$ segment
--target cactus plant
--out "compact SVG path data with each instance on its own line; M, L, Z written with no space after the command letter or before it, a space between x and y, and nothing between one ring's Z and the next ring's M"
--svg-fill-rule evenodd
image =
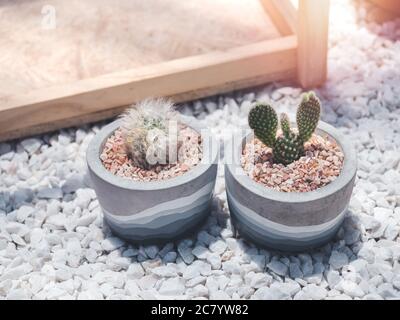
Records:
M318 124L320 113L320 101L312 91L304 95L297 111L296 118L298 132L293 131L290 126L290 122L288 116L283 113L280 118L280 126L283 134L277 137L278 121L278 117L275 111L270 105L257 103L252 109L249 114L249 125L254 131L256 137L273 150L274 160L277 163L281 163L285 165L289 164L299 159L304 153L304 143L310 139Z
M178 146L177 137L173 135L169 130L178 124L178 118L177 114L173 109L173 103L169 100L159 98L157 99L147 99L136 104L130 107L121 117L122 122L121 127L122 136L127 154L132 161L133 165L144 169L148 169L153 165L173 162L175 158L172 152L176 152Z
M255 135L267 146L272 148L274 146L276 139L276 134L278 127L278 118L276 112L270 105L258 104L249 112L249 124L251 128L255 131Z

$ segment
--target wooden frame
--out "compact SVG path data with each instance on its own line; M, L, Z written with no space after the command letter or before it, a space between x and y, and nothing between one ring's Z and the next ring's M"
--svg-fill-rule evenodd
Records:
M378 23L383 23L398 18L400 14L400 0L369 0L369 7L367 3L363 5L365 5L367 9L367 17L372 20Z
M282 37L226 50L188 57L78 81L72 84L54 86L46 89L39 89L19 95L0 98L0 141L50 131L56 129L103 119L116 115L127 105L149 96L170 96L177 102L181 102L219 93L253 86L272 81L297 78L301 86L307 88L319 85L326 79L327 60L329 0L299 0L299 8L297 13L290 0L260 0L267 13L279 31Z
M400 13L400 2L397 0L370 0L371 2L380 7L386 10L394 15L399 15Z

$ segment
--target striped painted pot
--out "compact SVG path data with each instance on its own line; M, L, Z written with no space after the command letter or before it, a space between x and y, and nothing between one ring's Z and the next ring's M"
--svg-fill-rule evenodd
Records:
M225 165L225 178L228 202L233 226L242 236L262 246L283 251L305 251L325 244L335 235L343 220L350 200L356 174L357 162L354 147L336 129L321 121L316 133L337 141L344 153L345 158L343 167L339 177L328 185L312 192L300 193L285 193L270 189L254 181L246 175L240 164L240 158L242 150L247 138L252 135L248 133L243 135L238 139L233 139L227 147L228 151L233 152L230 156L231 161Z
M99 157L107 138L121 125L118 119L98 132L89 145L87 152L87 162L92 184L103 212L105 221L116 235L129 241L141 243L156 243L168 241L178 238L190 233L209 215L211 202L217 173L218 147L216 140L210 135L203 133L203 161L191 170L181 176L161 181L141 182L119 177L114 175L104 168ZM199 131L189 119L183 117L184 121L193 128Z

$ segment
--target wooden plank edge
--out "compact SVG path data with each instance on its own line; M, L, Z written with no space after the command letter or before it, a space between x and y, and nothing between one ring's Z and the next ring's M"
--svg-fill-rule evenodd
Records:
M376 6L382 9L387 11L388 14L396 15L400 15L400 4L399 0L368 0L371 2Z
M283 36L287 36L291 35L296 34L297 24L297 11L290 0L260 0L261 4L275 26L281 34Z
M2 133L0 133L0 142L6 141L49 132L63 128L68 128L113 118L119 115L128 106L121 106L75 117L50 122L45 124L27 127ZM198 99L217 94L230 92L236 90L243 89L260 85L274 81L280 81L294 79L297 71L294 69L278 73L252 79L247 79L241 82L236 82L216 87L205 89L169 96L174 101L178 103Z
M296 67L296 56L297 38L293 36L279 39L266 41L220 52L175 60L159 64L111 74L96 78L83 80L72 84L37 90L21 96L8 97L0 99L0 139L11 138L47 131L79 123L78 119L86 119L85 122L90 122L91 116L94 122L113 113L112 109L127 105L149 96L168 96L175 97L178 101L183 99L187 100L255 85L254 79L261 79L265 82L283 79L283 75L294 74Z
M330 0L300 0L299 5L299 21L297 30L298 42L298 58L297 63L298 77L298 81L303 88L310 89L322 85L325 81L327 77L327 71L329 24L329 18Z

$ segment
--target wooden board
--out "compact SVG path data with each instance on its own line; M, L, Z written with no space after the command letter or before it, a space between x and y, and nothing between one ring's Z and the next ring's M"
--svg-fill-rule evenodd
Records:
M400 1L398 0L368 0L371 2L379 7L380 7L386 10L392 14L396 15L400 15Z
M367 20L375 22L379 24L396 19L400 16L400 1L396 0L383 1L379 0L372 0L360 2L357 4L365 10L366 14Z
M30 90L71 83L112 73L207 53L218 50L225 50L262 41L279 38L280 34L257 0L167 0L16 0L8 1L0 0L0 96L16 94Z
M258 3L260 10L266 9L268 13L273 15L274 19L266 18L273 27L264 34L266 39L250 42L246 40L244 44L219 48L209 48L200 54L194 54L160 61L110 73L100 74L94 77L83 77L67 83L56 83L52 85L21 91L17 94L0 96L0 140L4 140L52 130L59 128L103 119L117 114L127 105L149 96L169 96L178 102L256 85L272 81L295 78L298 71L298 42L297 35L293 34L294 26L304 24L304 21L297 21L289 0L267 0L271 3ZM306 12L312 3L321 0L300 0L306 2ZM317 52L313 53L321 62L327 52L322 50L322 55L317 57ZM285 8L292 13L285 15ZM323 80L321 75L318 79Z
M303 0L299 2L298 16L299 14L297 32L299 46L298 47L298 59L297 63L298 73L298 79L301 85L305 88L311 88L323 83L327 76L327 64L328 42L329 12L329 0Z
M298 21L297 20L297 13L293 5L290 1L274 0L262 0L260 1L266 12L268 12L271 19L273 23L281 34L285 36L294 34L296 31Z

